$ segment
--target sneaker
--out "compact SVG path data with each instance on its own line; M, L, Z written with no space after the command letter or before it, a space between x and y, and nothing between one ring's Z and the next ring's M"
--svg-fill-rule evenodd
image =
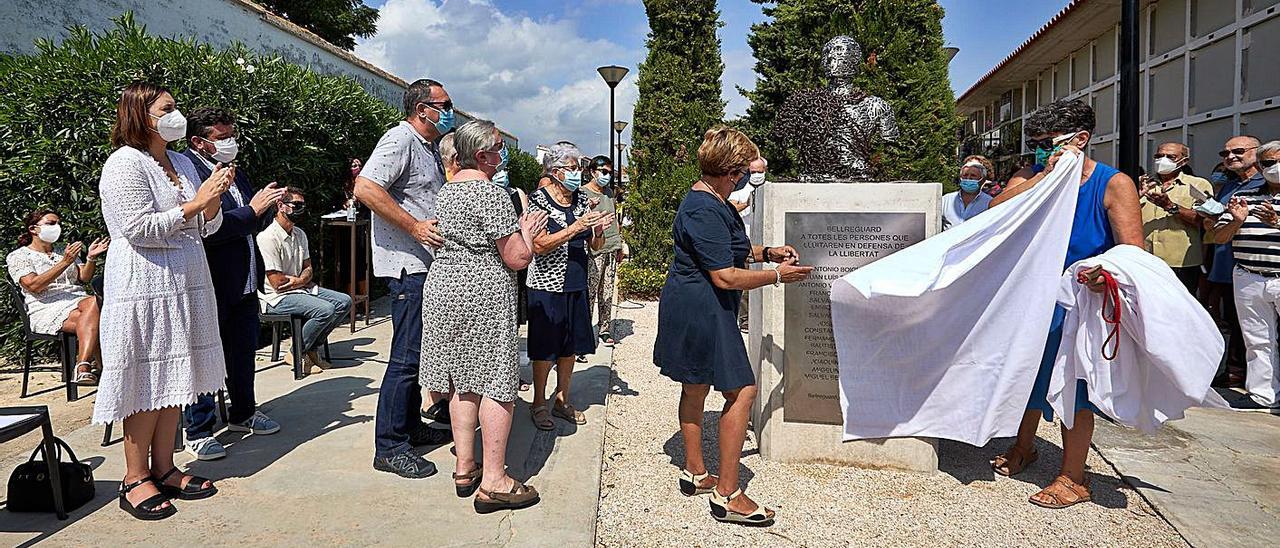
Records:
M257 435L267 435L277 433L280 429L280 425L276 422L268 417L260 411L255 411L254 415L247 420L242 422L229 424L227 428L230 431L251 433Z
M436 402L419 413L424 420L438 422L446 425L450 423L450 418L448 400L444 399Z
M374 457L373 466L375 470L394 473L402 477L410 479L421 479L434 475L437 471L436 466L429 461L409 451L386 457Z
M226 451L222 444L214 437L210 436L205 438L188 439L185 443L185 449L197 459L201 461L217 460L226 457Z
M419 423L410 430L409 441L410 445L415 446L443 445L452 441L452 434L451 430L433 428L423 423Z
M1237 410L1267 410L1278 409L1278 407L1270 406L1260 403L1252 396L1247 396L1238 400L1230 402L1230 407Z

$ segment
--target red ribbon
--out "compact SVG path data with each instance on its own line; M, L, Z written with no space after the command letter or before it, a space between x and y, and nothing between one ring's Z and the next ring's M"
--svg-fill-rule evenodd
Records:
M1112 275L1104 269L1098 269L1098 276L1102 277L1105 285L1101 315L1104 322L1111 326L1107 337L1104 341L1102 351L1103 358L1110 361L1115 359L1118 353L1119 345L1119 328L1121 320L1121 303L1118 284ZM1091 284L1091 279L1085 271L1077 274L1077 281L1082 284ZM1113 313L1108 317L1108 304ZM1111 346L1111 350L1108 354L1108 346Z

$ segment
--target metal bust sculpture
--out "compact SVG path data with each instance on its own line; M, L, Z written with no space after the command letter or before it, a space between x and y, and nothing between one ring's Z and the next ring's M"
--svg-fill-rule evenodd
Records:
M896 142L900 134L891 106L882 98L866 94L854 87L853 81L861 67L863 56L861 45L850 36L837 36L824 45L822 61L829 83L825 89L814 89L797 92L789 98L778 113L773 130L773 139L798 150L801 182L864 182L873 180L877 170L869 161L877 140Z

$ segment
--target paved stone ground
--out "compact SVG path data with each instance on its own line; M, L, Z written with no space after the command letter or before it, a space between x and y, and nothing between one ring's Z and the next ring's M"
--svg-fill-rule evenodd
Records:
M764 461L758 456L754 438L747 441L741 466L752 497L779 510L778 524L766 530L719 524L710 517L705 498L684 498L675 487L683 457L676 417L679 386L659 374L651 361L657 303L622 304L619 333L634 333L619 342L609 402L597 540L598 546L1027 546L1186 546L1186 541L1133 490L1120 481L1115 470L1094 451L1088 459L1096 503L1060 510L1041 509L1028 503L1026 499L1054 479L1061 454L1058 427L1046 424L1040 429L1040 461L1018 478L997 477L986 462L1010 442L998 439L984 449L945 441L940 447L940 473L929 475L856 469L814 464L786 464ZM710 470L717 470L714 427L704 442ZM707 400L706 421L714 421L724 400L714 395Z
M1238 412L1223 410L1192 409L1186 418L1169 424L1155 435L1143 436L1117 426L1100 422L1094 441L1106 459L1117 467L1127 482L1134 486L1194 545L1209 547L1249 547L1273 544L1280 538L1280 417L1266 412Z
M538 432L530 422L527 403L532 393L520 392L507 458L512 475L539 488L544 502L530 509L479 516L473 512L471 501L456 498L449 475L454 469L449 444L426 454L440 469L440 474L424 480L407 480L372 470L373 414L391 335L385 299L375 311L374 325L351 334L344 325L330 338L336 368L295 382L287 367L273 367L260 352L257 391L261 409L283 425L280 434L259 437L223 432L218 437L229 448L226 460L190 464L192 472L216 479L221 493L206 501L178 502L179 514L159 523L140 523L118 509L114 494L124 467L120 443L101 449L102 427L88 425L93 397L68 404L59 390L17 402L21 374L0 373L0 405L49 404L55 421L55 431L95 467L97 498L60 523L52 514L16 514L0 511L0 545L100 546L209 544L259 546L337 545L528 546L588 547L594 542L606 392L611 352L605 347L587 364L578 364L571 399L588 417L588 425L577 426L558 420L556 432ZM38 441L29 436L0 446L0 477L5 478ZM45 371L36 375L41 385L53 386L57 374ZM190 458L184 453L177 455L180 463ZM531 378L526 364L522 377Z

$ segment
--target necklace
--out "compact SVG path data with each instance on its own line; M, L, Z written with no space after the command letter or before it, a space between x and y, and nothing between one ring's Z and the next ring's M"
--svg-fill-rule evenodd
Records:
M711 185L700 179L696 182L694 186L700 184L705 187L705 191L711 194L716 197L719 201L724 202L724 200L715 190Z

